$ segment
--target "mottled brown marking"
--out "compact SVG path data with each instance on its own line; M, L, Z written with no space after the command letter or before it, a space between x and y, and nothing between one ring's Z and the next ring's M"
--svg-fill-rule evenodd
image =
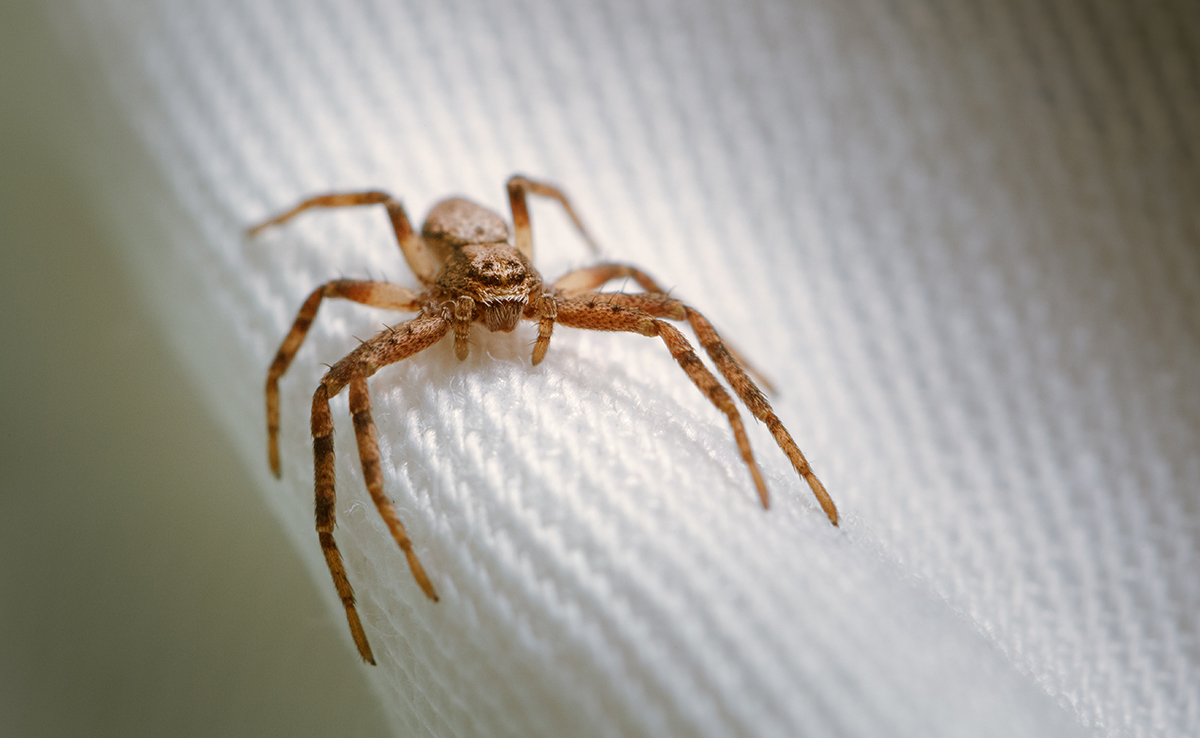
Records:
M409 538L392 501L383 491L384 478L381 466L376 431L371 415L367 380L361 376L350 381L350 407L366 486L378 511L388 527L397 545L405 554L412 573L421 588L431 600L437 601L438 597L431 582L413 549Z
M404 287L388 283L354 280L334 280L323 285L311 293L306 299L293 322L292 326L277 352L268 372L266 395L268 430L268 450L270 467L275 476L281 476L278 446L279 410L278 393L278 380L287 370L303 342L324 298L329 297L345 299L379 308L408 311L420 310L422 305L416 293Z
M517 251L532 262L533 257L533 247L529 213L527 203L527 193L556 200L571 220L593 255L601 253L598 246L577 215L569 199L561 190L547 183L532 180L520 175L513 175L507 182L511 210L514 223L514 241Z

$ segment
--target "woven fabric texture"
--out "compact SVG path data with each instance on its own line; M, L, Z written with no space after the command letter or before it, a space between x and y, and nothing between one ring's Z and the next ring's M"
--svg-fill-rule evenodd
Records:
M342 618L313 531L308 402L322 369L397 315L328 303L283 384L282 482L267 474L261 385L272 355L305 295L326 279L371 275L413 285L380 211L316 213L248 242L244 227L312 192L380 188L401 196L416 220L440 197L462 193L505 214L502 181L514 171L555 181L568 191L610 258L640 265L702 311L780 387L772 402L844 513L833 529L761 425L751 431L775 504L764 514L725 422L655 340L557 330L545 363L530 366L531 326L507 336L474 332L471 358L459 364L446 341L371 381L387 485L442 599L433 605L419 591L364 490L344 396L335 401L339 539L379 663L370 675L399 736L1200 735L1200 526L1200 206L1196 131L1200 131L1200 20L1194 4L970 2L724 0L592 3L351 0L340 2L86 0L58 18L153 166L152 181L120 182L105 196L127 220L156 219L164 242L130 241L129 259L203 392L262 479L262 486ZM591 259L555 206L535 205L536 264L549 279Z

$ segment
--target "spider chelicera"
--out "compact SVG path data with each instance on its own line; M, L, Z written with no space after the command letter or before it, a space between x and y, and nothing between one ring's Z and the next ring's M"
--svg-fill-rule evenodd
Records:
M468 356L470 327L477 322L490 331L512 332L520 319L538 322L538 336L531 355L534 366L544 359L555 324L590 330L628 332L661 339L692 382L727 417L765 509L770 500L737 407L713 374L704 366L683 334L667 320L686 321L722 376L755 417L765 424L799 475L807 482L830 521L837 526L838 510L747 370L746 362L725 344L704 315L668 294L648 275L629 264L603 263L570 272L547 287L532 264L533 250L527 194L558 200L594 252L596 247L564 194L554 186L515 175L507 183L513 222L512 235L500 215L462 198L441 201L429 212L420 234L414 232L401 202L380 190L315 196L249 230L251 236L309 209L382 204L386 207L403 255L422 286L421 292L387 282L339 279L322 284L307 297L270 366L266 386L269 463L278 478L279 380L294 358L324 298L341 298L379 308L418 313L417 317L377 333L327 370L313 396L311 423L314 452L316 523L320 544L345 611L358 651L366 663L376 663L355 606L355 599L333 532L335 525L335 471L330 399L349 387L349 401L366 487L422 590L432 601L439 599L412 546L392 501L384 494L377 434L371 415L367 379L383 367L415 355L453 332L455 354L460 361ZM632 279L644 293L598 293L597 289L614 279Z

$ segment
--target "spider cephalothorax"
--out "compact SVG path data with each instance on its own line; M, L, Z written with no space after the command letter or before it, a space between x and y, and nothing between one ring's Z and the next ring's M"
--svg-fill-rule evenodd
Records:
M643 271L625 264L605 263L567 273L548 288L532 264L532 239L527 204L528 193L558 200L594 251L595 247L564 194L555 187L515 175L508 182L513 234L500 216L463 198L451 198L434 206L417 236L400 202L384 192L337 193L313 197L249 230L252 235L308 209L377 204L385 205L406 261L425 289L419 292L392 283L341 279L328 282L311 293L300 309L269 370L266 388L269 462L278 477L279 380L295 356L324 298L337 297L376 307L418 313L417 318L379 332L330 368L313 395L312 414L317 532L325 557L346 612L352 635L364 661L375 663L333 533L335 522L335 490L333 428L329 400L348 387L358 449L368 491L425 594L436 602L436 592L413 549L391 500L384 493L378 444L366 379L386 365L408 358L453 332L456 356L461 360L469 356L469 331L476 322L491 331L511 332L522 318L538 322L538 337L531 356L535 366L544 358L556 323L583 329L636 333L661 339L695 386L728 418L741 454L750 471L764 508L768 507L768 491L753 455L739 411L728 393L700 360L683 334L666 320L687 321L715 366L754 416L764 422L798 473L807 482L833 525L838 524L837 510L801 452L749 375L744 361L728 347L701 313L671 297ZM597 289L613 279L632 279L644 293L598 293Z

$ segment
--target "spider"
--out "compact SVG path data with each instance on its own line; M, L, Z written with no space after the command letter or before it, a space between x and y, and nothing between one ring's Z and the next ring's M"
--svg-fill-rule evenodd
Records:
M603 263L570 272L547 287L532 264L533 248L527 194L557 200L595 253L596 247L564 193L552 185L516 175L506 182L513 222L512 234L501 216L464 198L445 199L430 210L420 234L415 233L401 202L381 190L314 196L248 230L250 237L310 209L384 204L406 262L422 285L421 292L383 281L337 279L321 285L306 298L267 372L266 395L269 464L274 475L279 478L279 381L298 351L324 298L340 298L379 308L418 313L415 318L377 333L327 370L313 396L311 418L314 458L316 527L322 551L344 608L354 641L364 662L376 663L355 606L355 599L333 532L335 525L335 470L330 399L348 387L350 408L366 487L423 592L435 602L439 599L411 544L392 501L385 494L376 429L371 416L367 379L381 368L415 355L453 332L455 356L461 361L468 356L470 327L477 322L490 331L512 332L521 319L538 322L538 334L531 356L535 366L545 357L555 324L590 330L628 332L661 339L694 385L728 418L740 452L751 474L764 510L769 506L768 490L753 455L740 414L729 394L702 363L683 334L667 320L687 322L721 374L756 418L765 423L799 475L807 482L832 524L838 525L837 509L802 453L746 370L754 371L722 340L704 315L671 296L643 271L625 264ZM596 290L614 279L632 279L644 293L603 293Z

